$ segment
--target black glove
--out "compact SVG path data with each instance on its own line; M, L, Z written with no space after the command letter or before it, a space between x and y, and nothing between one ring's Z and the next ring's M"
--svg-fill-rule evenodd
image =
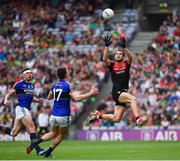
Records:
M121 37L120 39L119 46L123 47L121 48L126 48L126 41L124 37Z
M106 47L107 47L112 43L111 40L111 36L105 36L103 39L104 42Z

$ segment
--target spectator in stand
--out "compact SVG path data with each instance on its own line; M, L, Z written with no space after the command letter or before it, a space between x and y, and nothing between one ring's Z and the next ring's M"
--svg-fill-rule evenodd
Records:
M38 115L38 122L39 128L38 135L41 136L46 133L49 132L49 126L48 128L49 122L49 120L48 109L44 108L42 108L41 107L40 112Z
M3 60L0 64L0 74L1 76L0 89L5 90L5 94L10 89L15 82L21 80L17 73L23 68L26 67L33 68L37 78L38 78L35 82L35 93L39 96L45 97L46 96L51 84L55 79L55 73L51 71L61 64L67 65L70 72L70 76L74 78L75 83L79 77L84 80L84 84L87 88L83 90L88 90L91 81L94 85L103 81L106 71L102 64L97 65L96 61L98 58L99 49L97 49L97 41L99 44L99 36L101 36L102 31L102 27L100 28L100 22L102 25L101 15L97 16L100 18L90 17L88 16L94 12L94 7L88 2L81 2L86 5L74 5L75 1L67 2L62 2L58 5L56 10L50 5L47 2L46 5L40 4L36 4L35 8L23 1L20 4L15 1L6 2L0 8L2 12L0 12L1 21L0 40L0 61ZM83 50L87 48L83 45L89 46L88 50L80 52L76 50L71 51L65 47L69 44L74 47L81 45ZM82 110L85 103L81 103L84 105L76 105L79 111L74 113L74 119ZM99 26L91 29L90 31L90 24L94 22ZM66 39L66 37L70 32L71 39ZM36 116L37 110L36 106L33 106L35 113ZM14 112L13 107L13 102L10 108L12 112ZM3 93L0 98L0 101L4 100ZM11 74L13 78L5 77ZM88 32L84 31L86 27ZM87 64L85 60L89 59ZM99 32L94 30L99 29ZM7 12L11 10L11 13ZM42 49L48 49L45 51ZM5 84L5 89L3 84ZM85 10L88 9L88 12Z

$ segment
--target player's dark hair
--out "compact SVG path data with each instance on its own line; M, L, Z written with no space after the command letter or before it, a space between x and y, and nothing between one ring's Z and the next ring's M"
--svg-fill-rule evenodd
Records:
M119 49L114 52L115 55L117 51L121 51L124 57L125 55L125 54L123 50L124 49Z
M22 73L27 70L32 70L30 68L27 68L23 69Z
M60 67L59 69L58 67L57 74L58 78L60 79L64 79L66 76L67 72L65 67Z

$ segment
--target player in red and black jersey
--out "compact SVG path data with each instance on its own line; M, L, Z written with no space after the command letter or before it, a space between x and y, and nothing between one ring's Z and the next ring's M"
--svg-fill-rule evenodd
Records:
M103 60L106 64L110 70L111 74L112 84L113 82L112 95L113 99L115 102L115 107L114 114L103 114L98 111L95 112L91 117L89 121L90 123L97 119L104 119L110 121L116 122L120 122L121 119L125 110L126 106L127 103L131 105L132 111L136 118L136 125L140 127L146 124L147 123L147 119L140 117L139 108L137 107L136 98L130 94L128 92L129 84L130 72L130 68L132 61L132 57L130 52L126 46L126 41L124 37L121 37L121 40L119 44L120 45L122 49L117 50L115 53L114 62L108 59L108 48L111 43L111 37L107 36L104 37L105 46L103 54ZM124 58L128 57L127 58L127 59Z

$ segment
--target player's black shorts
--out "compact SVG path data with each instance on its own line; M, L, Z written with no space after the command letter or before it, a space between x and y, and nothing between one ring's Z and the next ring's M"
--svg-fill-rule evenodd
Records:
M112 93L112 97L115 102L115 103L116 106L120 105L126 107L127 107L126 103L120 103L118 100L119 97L122 92L127 92L128 90L127 89L119 90L115 90L113 89Z

